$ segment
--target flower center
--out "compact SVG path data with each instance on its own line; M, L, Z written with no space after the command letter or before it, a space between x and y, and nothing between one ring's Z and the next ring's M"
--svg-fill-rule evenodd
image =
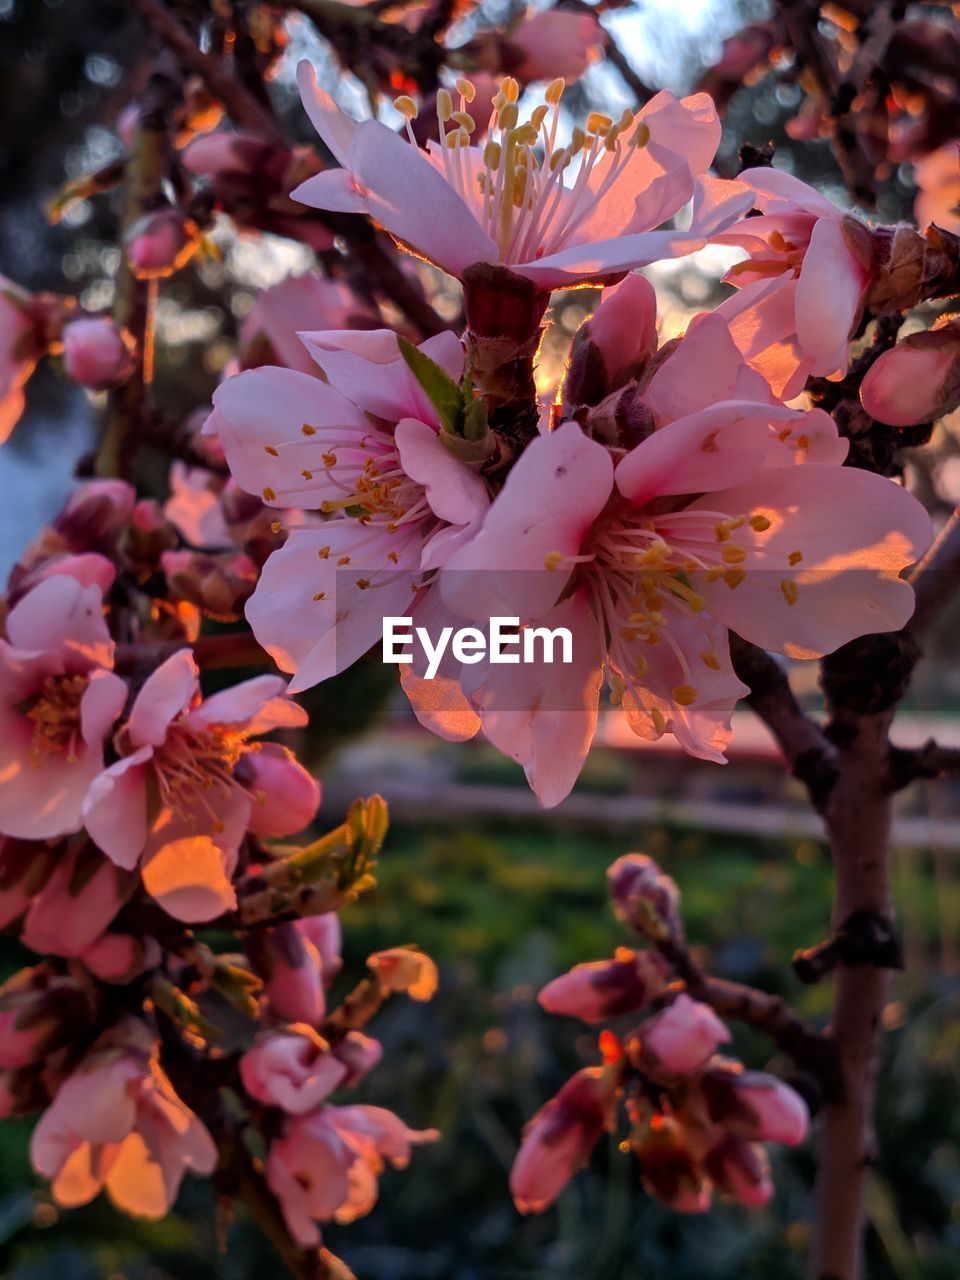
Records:
M29 751L29 759L32 767L39 768L50 755L66 754L68 764L76 761L76 748L81 731L81 701L90 681L87 676L47 676L39 694L25 713L34 726Z
M195 820L197 809L203 810L212 821L215 832L223 831L223 824L213 801L224 799L240 785L234 776L234 769L246 752L258 749L256 744L248 744L244 733L236 728L217 725L198 729L181 720L170 726L166 740L154 754L154 767L161 803L178 815Z
M475 86L466 78L456 81L460 109L455 111L452 94L444 88L437 92L437 111L440 135L440 160L446 180L456 190L497 245L501 263L528 261L562 249L651 135L648 126L627 109L616 122L600 112L591 112L583 128L575 127L569 142L561 146L557 140L564 81L556 78L547 88L544 103L535 108L527 121L519 121L519 84L511 77L505 77L494 99L488 141L482 149L471 143L476 124L466 109L475 98ZM410 122L419 114L413 99L403 96L394 105L406 118L409 139L417 146Z

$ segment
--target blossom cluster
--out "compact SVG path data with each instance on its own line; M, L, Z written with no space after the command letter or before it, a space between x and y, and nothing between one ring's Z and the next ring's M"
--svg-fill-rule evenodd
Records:
M339 1099L379 1063L383 1049L361 1026L392 991L430 999L437 975L426 955L405 948L371 955L362 1016L352 1019L327 1003L341 966L338 906L360 887L386 828L382 801L357 802L345 826L302 847L276 844L312 827L320 804L320 786L276 732L288 735L307 721L279 674L258 675L204 695L193 642L215 607L190 602L174 589L182 558L174 524L123 480L90 480L76 489L60 514L27 549L11 575L0 637L0 923L38 958L0 987L0 1116L41 1113L30 1144L34 1169L51 1181L53 1198L66 1208L88 1202L103 1189L123 1212L155 1219L169 1212L186 1171L209 1177L243 1134L259 1133L266 1144L265 1177L298 1241L317 1243L317 1222L353 1220L373 1207L383 1162L405 1163L411 1145L434 1139L435 1131L411 1131L391 1111ZM237 937L238 953L216 952L195 932L208 925ZM232 1050L224 1052L222 1021L228 1012ZM233 527L248 534L255 510Z
M595 1024L640 1013L644 1020L627 1031L604 1030L599 1038L603 1065L581 1068L529 1122L510 1177L513 1197L520 1212L540 1212L554 1202L572 1177L587 1161L604 1132L616 1132L622 1110L630 1127L621 1149L636 1157L647 1192L683 1214L707 1211L715 1193L751 1206L765 1204L774 1193L765 1143L800 1144L807 1135L809 1117L806 1102L790 1085L717 1053L733 1036L711 1005L690 996L660 950L619 948L612 959L580 965L542 988L539 999L544 1009ZM681 935L678 915L679 896L675 884L644 854L625 854L610 867L607 880L618 915L648 939L676 944Z

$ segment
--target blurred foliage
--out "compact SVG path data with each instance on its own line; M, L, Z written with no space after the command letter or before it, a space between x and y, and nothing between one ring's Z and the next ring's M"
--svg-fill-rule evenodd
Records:
M395 827L380 865L378 888L345 914L345 985L356 979L370 950L403 940L431 951L442 968L441 992L429 1006L396 999L373 1027L386 1044L385 1064L366 1081L357 1100L393 1107L412 1125L437 1124L445 1135L439 1144L419 1150L405 1175L385 1175L379 1207L359 1228L329 1230L329 1243L366 1280L728 1280L801 1280L809 1214L811 1151L776 1152L776 1202L763 1212L722 1205L691 1223L646 1198L631 1162L611 1144L543 1218L521 1219L510 1205L506 1178L522 1125L575 1068L595 1058L595 1034L571 1020L548 1017L536 1006L536 989L566 966L603 956L628 940L604 900L604 868L619 851L607 838L500 822L493 831ZM869 1280L955 1280L960 1236L960 1114L955 1104L960 1058L959 988L934 977L937 922L944 908L920 853L902 863L903 910L916 962L909 981L900 979L887 1013L889 1031L878 1113L879 1177L870 1205ZM0 1127L0 1273L9 1280L244 1280L277 1275L277 1262L250 1224L235 1223L228 1253L217 1260L210 1187L188 1178L176 1213L159 1225L135 1223L101 1203L69 1213L55 1211L27 1167L28 1124ZM748 841L653 828L636 832L636 846L660 857L682 887L688 933L717 973L785 993L811 1018L825 1013L826 988L799 988L786 964L793 949L821 936L829 916L830 876L826 851L814 842ZM749 1063L789 1074L789 1063L770 1058L767 1043L738 1029L736 1050ZM951 911L960 907L960 890L950 888ZM8 968L19 960L7 943Z

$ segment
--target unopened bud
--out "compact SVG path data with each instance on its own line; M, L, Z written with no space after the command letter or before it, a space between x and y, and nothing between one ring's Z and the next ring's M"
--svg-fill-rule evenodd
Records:
M617 916L641 935L655 941L683 935L679 916L679 891L674 881L662 871L653 859L640 853L629 853L616 860L607 871L608 888Z
M644 1074L659 1079L693 1074L701 1070L712 1057L719 1045L731 1041L730 1031L711 1008L681 993L672 1004L644 1024L628 1044L628 1055L634 1068Z
M598 1023L608 1018L639 1010L647 1006L665 990L669 974L669 967L658 953L619 948L612 960L581 964L549 983L540 991L539 1002L547 1012L577 1017L589 1023Z
M52 528L63 540L70 550L80 552L112 547L118 533L129 523L136 501L136 493L132 486L122 480L105 479L89 481L77 487L69 497L63 509L53 522Z
M567 1081L559 1093L542 1107L526 1125L521 1146L511 1171L510 1186L516 1207L522 1213L539 1213L553 1203L575 1173L586 1164L594 1147L604 1131L607 1115L607 1102L601 1068L584 1068Z
M82 386L92 390L106 390L120 385L130 377L135 367L135 346L128 335L122 332L107 317L90 317L71 321L64 328L62 334L64 366L68 376Z
M162 552L161 562L172 598L196 605L211 617L221 621L234 621L242 615L243 607L252 594L257 582L257 567L249 557L241 553L209 554L187 550L176 550Z
M924 235L908 226L878 227L873 233L876 258L875 276L865 298L865 306L875 313L908 310L924 298L938 296L940 289L955 279L960 247L956 238L931 226Z
M169 276L186 264L200 246L201 238L196 224L176 209L168 208L144 216L135 223L126 237L126 257L131 270L139 279L150 279Z
M175 530L163 514L161 505L154 499L142 499L135 504L128 524L118 541L118 551L125 562L139 574L148 576L158 569L163 552L175 546L178 540Z
M657 348L655 291L645 278L633 273L616 285L604 291L596 311L580 328L574 338L570 363L563 388L563 403L568 414L581 405L597 406L611 392L640 375L645 363Z
M292 923L284 923L249 934L246 950L257 972L264 980L263 994L270 1012L278 1019L287 1022L302 1022L315 1027L323 1016L325 1007L321 959L315 947Z
M263 167L272 149L271 144L255 133L218 130L195 137L179 154L185 168L194 175L204 177L215 177L221 174L253 175Z
M861 399L865 411L873 419L894 426L907 426L931 421L950 412L960 404L960 321L954 320L927 331L909 335L879 357L869 369L861 385Z
M397 948L372 954L368 957L367 964L374 972L381 987L388 991L403 993L418 1001L429 1001L436 991L438 982L437 967L430 957L419 951L407 948Z

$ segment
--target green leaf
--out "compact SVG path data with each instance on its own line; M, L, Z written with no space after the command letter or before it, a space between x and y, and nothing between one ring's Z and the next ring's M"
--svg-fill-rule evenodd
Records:
M398 345L404 360L435 408L444 430L455 435L462 435L465 411L464 392L439 365L403 336L398 335Z

